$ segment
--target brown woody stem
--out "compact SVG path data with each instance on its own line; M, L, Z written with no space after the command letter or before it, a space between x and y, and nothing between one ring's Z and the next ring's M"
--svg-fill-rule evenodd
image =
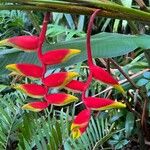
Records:
M123 70L113 59L109 58L110 62L114 65L115 65L115 66L123 75L131 84L135 89L138 89L138 87L130 78Z

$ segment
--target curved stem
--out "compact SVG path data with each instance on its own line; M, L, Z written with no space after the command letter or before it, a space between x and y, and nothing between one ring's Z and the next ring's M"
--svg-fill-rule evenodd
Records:
M47 25L49 21L50 15L49 11L48 13L47 11L46 14L45 14L43 22L41 31L39 36L39 40L38 51L38 56L40 61L41 61L42 53L42 48L45 38L46 31L47 29Z
M47 11L46 14L45 13L44 18L41 31L39 37L39 42L37 51L38 53L38 57L42 65L43 71L42 78L43 80L46 70L46 65L42 62L41 58L42 60L42 54L43 56L42 52L42 48L45 38L46 31L47 29L47 25L49 21L50 15L49 11L48 13Z
M92 80L92 73L90 72L86 82L86 84L84 88L84 91L82 93L82 99L84 103L84 100L86 96L85 97L86 93L86 92L88 88L89 87Z
M87 34L86 45L88 60L88 66L91 67L89 66L93 65L92 57L91 42L91 36L92 28L95 17L101 10L100 9L96 9L96 11L93 11L95 12L91 15L90 20L88 24Z
M92 73L90 69L90 68L93 64L92 57L91 42L91 37L92 27L95 17L97 14L98 13L102 10L99 9L96 9L92 15L91 14L90 20L88 25L87 34L86 46L87 50L88 63L89 69L89 76L88 76L84 90L82 93L82 97L83 103L86 96L85 97L86 93L86 92L88 88L89 87L92 80Z
M43 81L46 71L46 66L42 61L42 54L43 56L42 51L42 47L45 40L45 36L46 38L45 34L46 36L47 25L50 19L50 14L51 13L47 12L46 13L44 16L43 24L41 25L43 25L39 36L39 40L37 52L38 53L38 57L42 65L43 71L41 80L42 79ZM45 86L46 90L46 95L48 92L48 88L49 87Z

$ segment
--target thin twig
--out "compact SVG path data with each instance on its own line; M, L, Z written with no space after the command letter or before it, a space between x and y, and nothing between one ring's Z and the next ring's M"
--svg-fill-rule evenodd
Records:
M150 69L147 69L143 70L131 76L130 75L130 79L133 79L139 76L145 72L149 71ZM98 96L108 91L113 89L113 87L108 87L108 88L92 96L94 97ZM119 81L119 84L124 84L128 82L128 80L126 79ZM76 104L75 107L80 105L81 104L83 103L81 102L80 102Z
M129 77L131 80L139 76L145 72L149 71L150 69L146 69L144 70L143 70L137 73L132 75L132 76ZM100 92L95 95L94 96L94 97L102 94L105 92L109 91L109 90L113 89L113 87L109 87L104 90ZM126 79L122 79L124 80L119 81L119 84L124 84L129 81Z
M116 67L123 75L131 84L135 89L139 89L139 88L130 78L123 70L113 59L109 58L110 62L114 65L116 66Z
M110 70L110 60L108 59L106 59L107 64L106 68L107 66L107 70L110 74L111 71Z

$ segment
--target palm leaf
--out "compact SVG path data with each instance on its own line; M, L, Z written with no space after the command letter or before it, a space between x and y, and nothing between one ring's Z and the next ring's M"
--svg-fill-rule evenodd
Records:
M102 115L97 116L99 117L95 117L97 118L92 117L86 132L78 139L76 140L71 139L71 138L66 141L65 145L64 145L66 150L67 150L67 147L71 147L73 149L83 150L87 150L91 149L100 148L98 147L102 145L115 133L112 130L114 126L114 124L111 124L109 123L107 118Z

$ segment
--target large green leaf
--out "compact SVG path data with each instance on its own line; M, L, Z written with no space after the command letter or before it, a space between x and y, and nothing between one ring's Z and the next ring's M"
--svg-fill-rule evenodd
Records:
M126 35L114 33L105 33L105 32L93 36L92 39L92 45L93 57L109 58L112 57L120 56L128 53L134 50L139 47L146 49L150 48L150 36L146 35ZM83 61L87 59L86 52L86 39L84 38L80 38L69 41L55 44L47 44L44 46L44 50L49 50L61 48L77 48L82 50L80 51L82 51L80 55L74 57L67 62L60 65L55 66L51 66L58 68L58 67L62 67L70 65ZM34 53L14 52L10 54L0 55L1 64L0 65L1 68L0 73L4 73L6 71L5 68L6 65L12 63L23 62L34 63L38 63L37 55Z

